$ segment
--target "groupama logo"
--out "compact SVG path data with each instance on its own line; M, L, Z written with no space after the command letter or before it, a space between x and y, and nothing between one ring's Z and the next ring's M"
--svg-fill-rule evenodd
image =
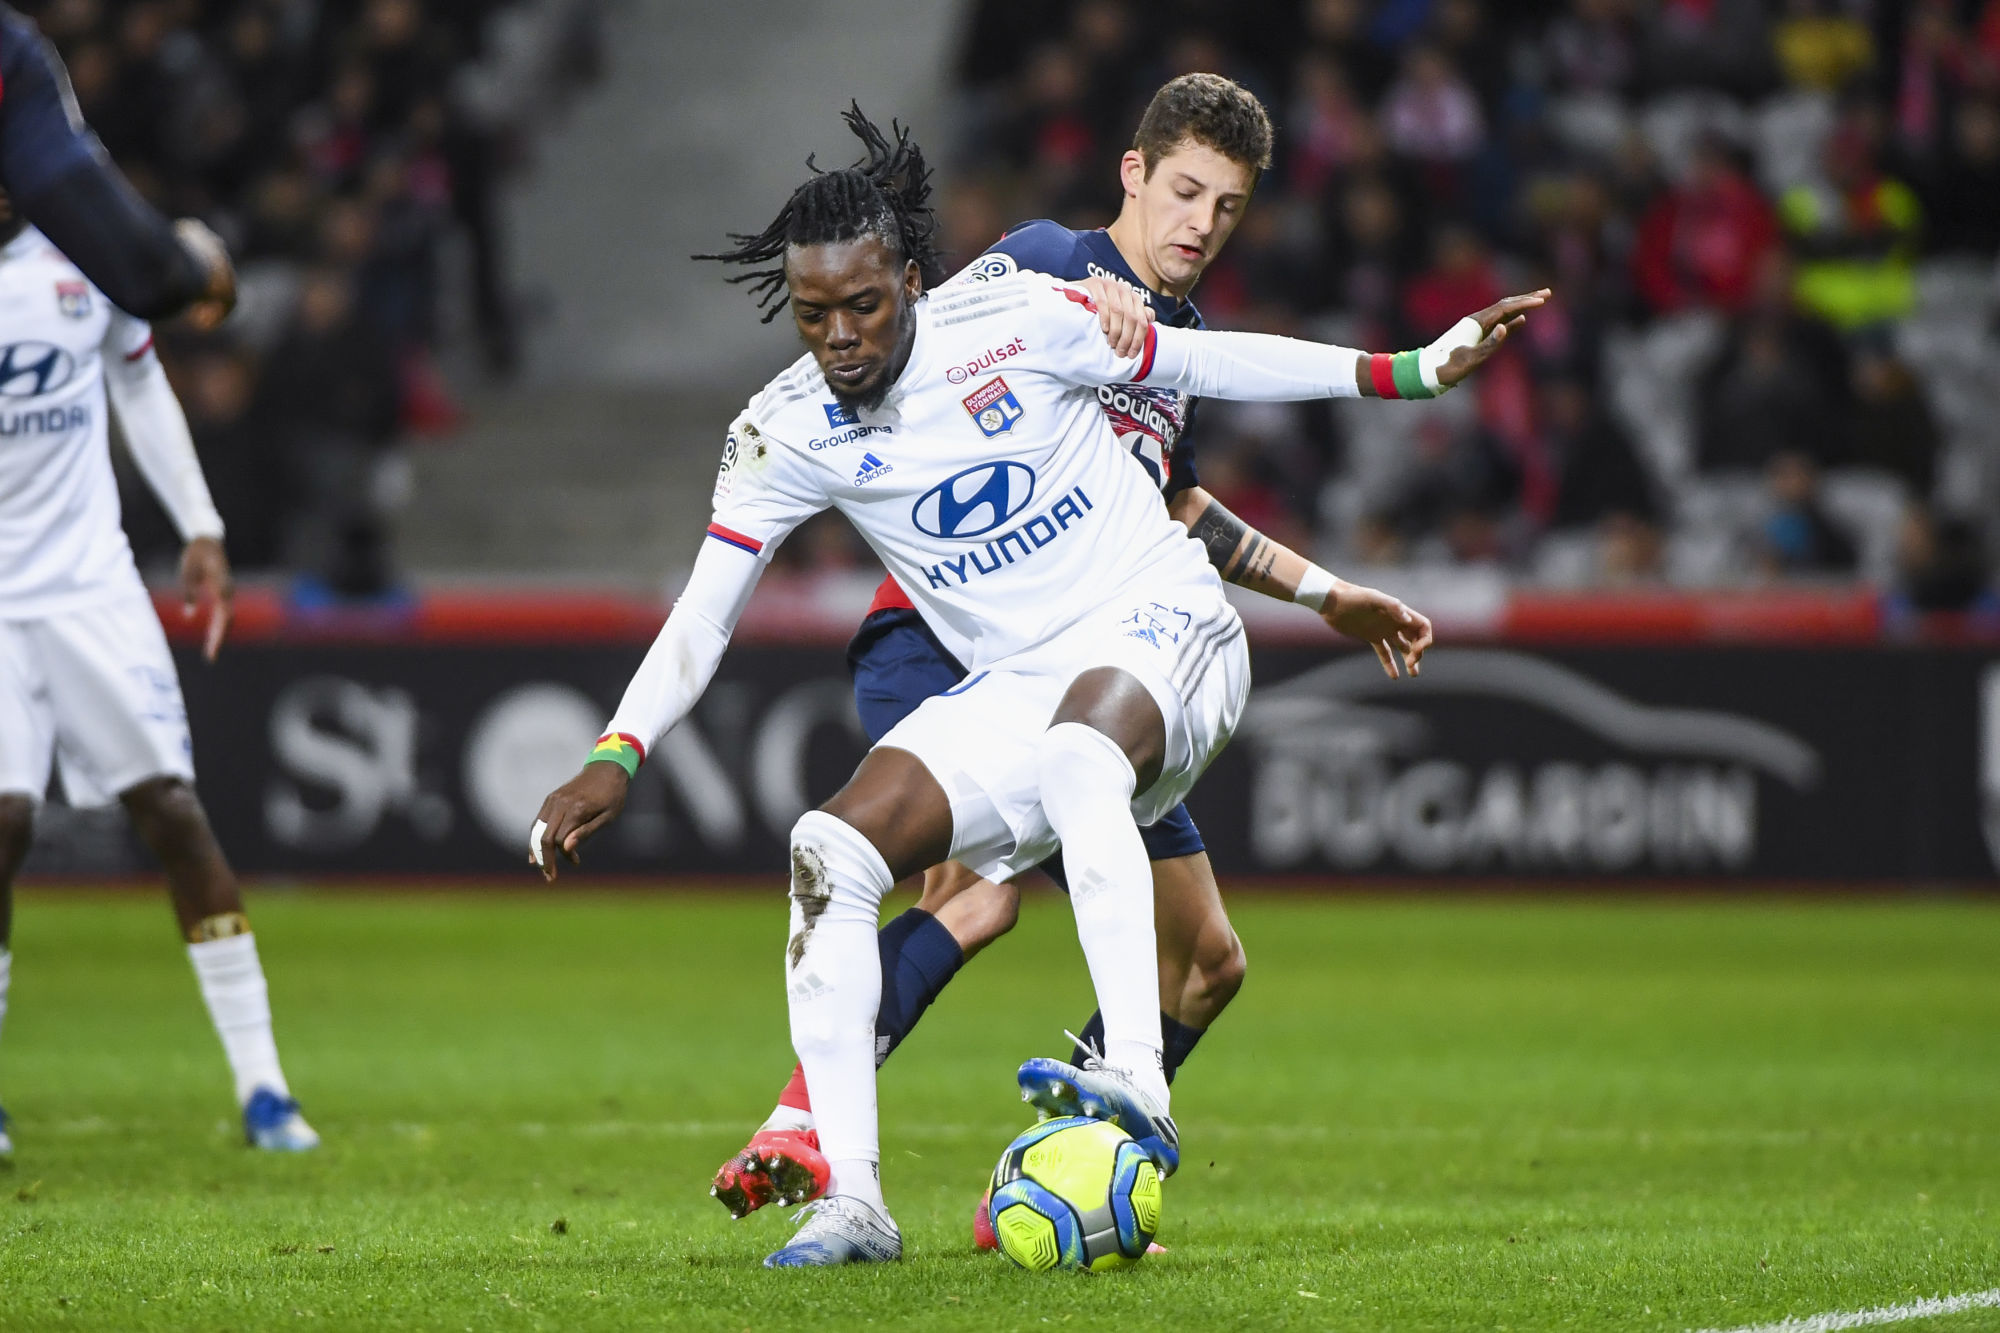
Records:
M68 382L74 373L74 360L66 350L52 344L36 341L23 341L0 348L0 396L30 398L54 391Z
M1011 459L981 464L955 474L921 496L912 510L913 524L926 534L946 540L979 537L1000 527L1032 503L1037 475L1026 465Z

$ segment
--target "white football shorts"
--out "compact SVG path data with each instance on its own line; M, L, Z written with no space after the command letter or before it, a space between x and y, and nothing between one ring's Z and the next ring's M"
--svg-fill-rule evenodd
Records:
M71 806L109 805L138 782L165 774L193 781L191 737L175 667L152 602L141 590L94 606L34 619L0 619L0 792L25 793L40 801L47 789L53 762L59 762L65 796Z
M1183 800L1212 759L1225 747L1243 715L1251 681L1243 624L1218 585L1197 585L1121 599L1048 642L973 673L953 689L928 699L880 739L879 745L909 751L922 761L950 799L954 823L951 856L991 879L1004 880L1047 859L1058 843L1041 808L1036 754L1043 733L1072 682L1083 672L1105 666L1125 670L1141 681L1158 704L1166 723L1166 756L1160 778L1131 802L1135 822L1147 827Z

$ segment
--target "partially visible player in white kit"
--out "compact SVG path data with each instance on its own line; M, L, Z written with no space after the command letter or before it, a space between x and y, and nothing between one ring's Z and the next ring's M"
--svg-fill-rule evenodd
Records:
M1357 396L1374 363L1363 353L1280 338L1152 326L1140 355L1121 358L1108 346L1086 293L1035 272L923 295L937 272L924 164L903 134L892 143L853 111L850 120L871 150L863 165L810 178L766 229L723 258L778 265L748 275L773 309L788 308L809 352L750 402L729 433L708 537L683 593L584 770L544 800L529 849L545 876L618 813L642 755L684 717L705 689L774 546L813 513L836 507L855 525L928 622L967 647L963 683L922 703L871 750L845 788L794 826L786 973L793 1045L804 1069L833 1182L793 1241L765 1260L776 1268L898 1259L902 1241L881 1196L874 1031L882 979L876 936L881 899L897 880L950 859L998 882L1064 848L1079 936L1105 1023L1104 1062L1090 1073L1088 1112L1116 1119L1170 1172L1179 1155L1163 1072L1151 871L1138 830L1180 801L1238 723L1250 683L1243 629L1198 541L1168 515L1155 483L1118 440L1095 394L1099 385L1142 382L1213 397L1274 401ZM1515 314L1392 358L1386 368L1431 392L1466 376L1521 319ZM1373 620L1353 633L1412 672L1432 639L1428 621L1392 598L1372 592Z
M213 505L181 410L154 351L149 326L119 310L37 231L24 226L0 200L0 578L0 1017L4 1017L11 965L12 882L28 851L36 812L57 766L70 805L123 804L140 836L162 863L199 985L229 1061L248 1143L269 1150L305 1150L319 1143L288 1089L275 1046L266 983L237 884L194 792L191 741L175 666L125 537L109 451L107 407L115 413L134 460L187 543L180 572L188 606L211 602L205 652L213 660L226 631L231 583L220 518ZM0 1113L0 1149L14 1150Z

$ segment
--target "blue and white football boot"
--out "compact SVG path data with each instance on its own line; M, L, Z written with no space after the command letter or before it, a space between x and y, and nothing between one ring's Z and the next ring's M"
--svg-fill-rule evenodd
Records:
M793 1220L806 1219L789 1243L763 1260L766 1268L825 1266L896 1261L902 1258L902 1240L895 1222L866 1202L853 1196L827 1195L806 1205Z
M252 1148L276 1152L303 1152L319 1147L320 1138L302 1115L297 1100L267 1087L258 1087L243 1108L243 1122L246 1140Z
M14 1147L9 1130L10 1122L3 1108L0 1108L0 1163L11 1162L14 1154Z
M1112 1122L1126 1131L1150 1157L1164 1178L1176 1172L1180 1158L1177 1126L1164 1109L1123 1070L1107 1064L1100 1053L1072 1034L1064 1033L1088 1053L1081 1068L1053 1058L1035 1057L1023 1063L1016 1074L1022 1097L1045 1118L1080 1116Z

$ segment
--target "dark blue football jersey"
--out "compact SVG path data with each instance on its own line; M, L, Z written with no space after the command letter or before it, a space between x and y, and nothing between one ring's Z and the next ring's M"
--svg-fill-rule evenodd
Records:
M1149 289L1132 271L1104 229L1075 230L1045 218L1018 224L950 281L986 281L1020 270L1032 270L1073 282L1094 276L1124 283L1139 292L1151 305L1157 322L1187 328L1205 327L1193 302L1175 299ZM1166 499L1199 484L1193 446L1188 437L1197 400L1182 392L1153 386L1129 384L1099 387L1098 396L1117 434L1161 487Z
M15 196L34 195L69 172L96 160L101 151L76 110L62 66L34 24L9 5L0 4L0 186Z
M32 21L0 2L0 182L16 214L34 225L115 303L140 318L159 318L174 313L204 292L208 275L175 237L171 223L139 197L113 165L80 114L60 58Z

